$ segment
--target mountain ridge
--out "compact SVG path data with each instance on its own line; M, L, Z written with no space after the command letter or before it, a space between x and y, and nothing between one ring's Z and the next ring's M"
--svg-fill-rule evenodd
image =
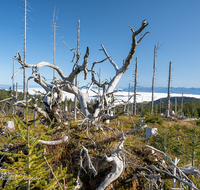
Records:
M191 88L181 87L171 87L170 90L171 93L182 94L183 91L183 94L189 94L200 95L200 88L196 88L192 87ZM148 87L138 86L137 88L137 92L152 92L152 87ZM168 87L155 87L154 92L157 93L167 93L168 91ZM9 89L10 86L12 89L12 85L8 85L0 84L0 89ZM124 88L125 87L117 87L123 91L127 91L128 93L128 87ZM38 88L39 86L34 85L30 85L29 88L36 88L36 87ZM18 85L18 89L21 89L23 86L22 85ZM132 92L134 91L134 87L131 87L130 90Z
M171 87L170 89L170 93L173 93L182 94L183 91L183 94L191 94L200 95L200 88L196 88L192 87L191 88L179 87ZM137 88L137 92L152 92L152 87L146 87L138 86ZM168 87L155 87L154 92L157 93L167 93L168 91ZM124 91L128 91L128 88L121 88L123 92ZM130 90L132 92L134 91L134 87L131 87Z

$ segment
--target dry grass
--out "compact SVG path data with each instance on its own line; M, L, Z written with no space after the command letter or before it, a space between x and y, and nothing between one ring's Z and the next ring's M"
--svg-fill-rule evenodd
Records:
M66 126L62 125L62 124L54 126L57 130L51 136L51 140L56 140L60 139L64 134L69 136L69 144L62 144L54 146L47 146L47 153L51 153L55 154L61 150L59 149L63 149L62 153L55 157L51 162L51 164L54 168L62 164L63 166L68 168L67 172L75 174L74 175L75 178L77 175L78 168L80 157L79 153L82 148L82 145L88 148L94 166L97 166L100 158L102 158L103 154L108 154L115 150L119 144L121 139L115 141L109 142L105 142L105 140L118 134L121 133L121 127L123 123L123 131L126 132L135 128L138 122L139 116L122 116L117 119L111 121L110 124L106 125L102 123L100 124L103 126L104 132L94 126L89 127L86 131L87 126L80 127L81 121L75 122L71 122ZM134 171L136 167L141 166L145 166L144 158L149 156L148 155L143 148L145 143L144 138L144 131L140 131L133 135L127 136L124 145L124 149L130 154L125 154L126 158L126 162L127 166L125 172L114 182L112 184L114 188L119 190L126 189L134 190L138 189L139 183L137 180L126 184L124 182L125 179L131 178ZM164 119L163 125L157 127L164 129L174 126L180 125L182 128L189 129L194 129L194 122L188 122L181 120L174 121L170 120ZM86 174L82 171L81 179L85 184L92 179L90 175L91 173ZM83 165L86 170L91 171L88 167L86 158L83 155ZM39 125L35 130L36 133L40 133L44 128ZM0 141L0 147L8 139L4 136ZM2 121L5 122L8 118L8 121L12 117L7 117ZM88 189L94 189L89 186L88 185ZM33 118L32 114L29 119ZM111 185L108 189L112 189ZM0 127L2 124L0 122ZM120 123L118 126L118 122Z
M170 126L168 127L174 126L178 124L182 126L186 126L188 128L193 128L195 124L195 121L191 121L177 120L172 121L174 120L166 120L168 119L164 120L163 125L166 126Z

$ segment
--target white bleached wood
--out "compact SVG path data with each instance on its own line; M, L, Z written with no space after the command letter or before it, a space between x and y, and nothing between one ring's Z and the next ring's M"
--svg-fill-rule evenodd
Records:
M59 95L63 91L74 94L77 98L81 105L82 111L85 117L93 121L93 124L100 119L98 118L104 119L105 113L108 110L110 110L110 107L113 106L114 94L115 88L117 84L121 78L128 68L134 55L137 44L146 34L142 36L138 42L136 40L136 36L143 31L143 29L149 24L145 21L143 21L141 26L138 30L134 31L131 26L130 28L132 32L132 44L128 55L124 61L120 69L117 65L108 54L103 45L102 46L104 52L106 57L103 61L93 63L91 71L87 69L88 64L89 48L87 47L86 51L82 65L78 65L78 61L80 56L80 53L76 55L72 48L69 49L74 53L73 61L74 65L72 70L70 74L66 76L61 69L61 68L56 65L46 62L41 62L37 64L28 64L24 61L21 58L20 52L18 50L16 57L13 58L21 64L22 68L32 68L32 74L28 80L33 78L36 83L43 87L46 92L43 100L46 104L46 108L48 112L52 113L55 107L59 109L59 104L62 98L56 99L55 94ZM91 86L96 85L99 87L103 88L103 97L100 102L93 115L90 115L87 107L86 96L87 94L83 93L83 91L75 86L73 82L75 78L82 70L86 79L88 70L92 73L92 82ZM110 63L114 66L116 73L109 83L106 81L100 85L100 82L96 81L94 77L95 73L93 69L95 64L104 62L106 59L109 59ZM62 78L59 80L54 78L53 83L49 84L41 78L38 72L41 67L49 67L54 69L58 74ZM58 112L55 112L54 116L58 116ZM74 61L75 56L77 57L77 62ZM14 77L16 73L12 76Z
M170 173L163 170L159 169L155 166L154 165L151 165L147 167L155 171L157 171L161 173L164 173L170 176L183 183L186 183L184 184L189 186L191 186L189 187L196 189L194 190L199 190L199 189L195 187L195 185L191 182L186 181Z
M114 181L121 175L124 169L125 165L124 160L121 158L120 153L121 151L125 151L126 152L123 148L123 144L126 138L125 137L123 131L122 134L122 139L119 145L115 151L110 154L110 156L105 155L104 157L104 161L103 165L108 163L112 165L112 169L110 173L105 177L103 181L96 190L104 190Z
M69 137L68 136L64 136L61 140L53 141L51 141L39 140L39 142L45 145L57 145L63 143L68 143Z
M193 183L181 169L175 165L171 158L164 153L164 152L157 149L151 146L147 145L145 146L153 150L155 150L155 151L160 153L172 163L173 167L175 167L179 172L187 181L193 185L195 185Z
M109 59L112 65L113 65L116 71L116 75L112 78L108 85L105 95L106 101L108 101L107 99L111 96L107 96L107 94L112 93L115 89L116 86L124 73L125 73L129 66L135 52L136 47L137 45L136 36L140 33L141 33L144 28L149 24L143 21L142 24L142 26L136 31L133 30L132 27L130 27L132 32L133 32L132 37L132 43L130 51L128 55L123 63L122 67L118 69L118 67L113 61ZM100 106L96 109L94 115L92 116L96 117L98 116L100 111L101 111L102 107L101 103ZM111 57L107 55L109 54L106 54L108 58L110 58ZM104 52L108 53L105 51L104 51ZM105 49L104 47L103 49Z
M93 172L94 174L94 176L96 176L98 172L97 172L92 163L90 157L88 153L88 149L83 146L82 145L83 150L84 150L88 161L89 167Z
M118 66L116 64L108 54L106 50L103 45L102 43L101 45L105 54L109 60L111 64L112 64L115 69L116 73L119 69Z

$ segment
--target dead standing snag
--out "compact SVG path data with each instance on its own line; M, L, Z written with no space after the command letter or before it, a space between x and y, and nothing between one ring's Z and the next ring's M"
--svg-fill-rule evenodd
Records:
M104 46L101 45L106 58L101 61L93 63L91 70L88 70L88 65L89 49L87 46L82 65L79 65L79 61L75 61L75 56L79 60L81 54L75 54L74 51L63 41L66 46L74 53L74 56L72 61L74 64L73 68L70 74L66 76L59 66L46 62L41 62L37 64L28 64L24 62L21 58L20 52L18 50L17 55L14 59L18 61L22 67L18 70L25 68L32 68L32 74L28 80L33 79L38 84L45 90L45 94L43 100L42 100L45 104L45 109L43 109L44 115L49 115L49 117L45 117L48 119L53 117L57 119L58 122L61 122L61 118L59 118L59 106L62 100L62 95L61 95L63 91L74 94L77 98L80 103L83 115L87 118L92 121L93 125L97 121L103 119L106 112L116 103L110 99L114 96L114 92L117 84L130 65L132 59L137 45L143 38L148 32L141 36L139 41L136 40L136 36L142 32L148 24L145 19L141 26L138 30L134 31L132 27L130 27L132 34L132 44L128 55L124 61L122 66L120 69L118 66L111 58L108 54ZM103 89L103 93L102 98L93 115L89 113L86 100L87 93L83 93L82 89L75 86L73 82L75 78L82 70L84 73L84 79L86 79L88 72L91 72L92 74L90 89L93 85L97 85L98 87ZM95 74L94 67L96 63L101 63L105 61L107 58L113 66L116 72L115 76L108 82L101 83L95 80ZM61 79L54 79L51 83L47 83L40 75L39 70L43 67L48 67L52 68L57 72ZM18 104L17 100L14 104ZM115 116L112 117L115 118Z

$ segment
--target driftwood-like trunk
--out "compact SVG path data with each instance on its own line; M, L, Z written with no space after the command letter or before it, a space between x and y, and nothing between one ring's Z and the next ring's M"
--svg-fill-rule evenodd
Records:
M137 75L138 63L138 59L136 56L135 70L135 76L134 89L134 108L133 115L136 115L136 102L137 104L136 100L136 97L137 93L136 95L137 91Z
M169 72L168 87L168 93L167 102L167 106L166 110L165 117L170 117L170 95L171 81L171 66L172 62L170 62L169 65Z
M159 49L159 43L157 46L155 44L154 48L154 59L153 68L153 72L152 87L152 99L151 110L152 115L153 114L154 100L154 94L155 80L155 75L156 67L157 53Z
M27 38L26 34L26 32L27 26L26 28L27 24L27 0L24 0L24 62L26 62L26 36ZM26 69L24 66L23 71L23 100L26 101ZM26 111L24 107L23 113L24 115L24 119L25 117Z
M161 174L162 173L166 175L166 178L171 178L176 179L179 183L183 183L188 186L196 190L198 190L198 189L190 179L188 176L188 175L192 175L199 176L200 174L200 172L198 168L192 167L192 165L190 164L186 166L180 167L178 167L176 162L173 162L173 160L163 152L151 146L147 145L145 146L151 149L151 150L156 151L156 154L160 154L169 161L172 165L173 166L167 166L166 161L165 163L164 159L159 161L159 165L164 169L161 169L157 167L154 165L150 165L143 169L144 170L148 170L148 172L154 173L151 171L155 171ZM174 173L175 168L176 168L176 172ZM160 156L159 158L161 158Z
M15 59L23 66L17 72L23 68L32 68L32 75L28 78L27 83L30 79L34 79L34 81L42 87L45 91L43 100L41 100L45 105L45 109L42 110L47 113L43 115L46 116L47 121L48 119L56 116L57 121L60 122L61 120L59 117L59 106L62 100L62 95L61 95L63 91L74 94L80 103L83 115L86 120L91 120L93 124L97 121L102 119L106 120L105 116L111 119L117 116L110 118L110 114L106 114L115 104L116 99L114 97L115 89L117 84L130 65L132 59L137 45L143 38L148 32L140 37L139 41L136 40L136 36L144 30L144 29L148 24L144 19L140 28L135 31L130 27L132 34L132 43L129 54L124 61L122 66L120 69L117 65L111 58L108 54L104 46L101 45L104 53L106 57L104 60L97 62L93 62L91 70L88 70L87 65L88 67L89 48L87 47L85 55L83 61L83 65L78 65L80 55L79 50L75 53L73 49L72 49L63 41L66 46L75 54L72 61L74 64L72 71L67 77L60 68L56 65L46 62L41 62L35 65L33 64L28 64L24 61L22 61L20 53L18 51ZM103 95L93 115L90 114L87 107L86 97L89 93L83 93L82 89L76 86L73 81L78 75L82 70L86 80L88 71L90 71L92 76L90 86L87 92L95 85L103 90ZM115 76L108 82L101 83L95 79L95 73L94 68L97 63L103 63L107 58L113 66L116 72ZM57 72L61 79L55 78L50 84L43 80L38 72L41 67L48 67L52 68ZM15 104L24 105L25 101L16 100ZM37 106L33 108L38 111L42 112ZM57 98L56 98L55 94L57 94ZM76 56L76 61L74 60Z

